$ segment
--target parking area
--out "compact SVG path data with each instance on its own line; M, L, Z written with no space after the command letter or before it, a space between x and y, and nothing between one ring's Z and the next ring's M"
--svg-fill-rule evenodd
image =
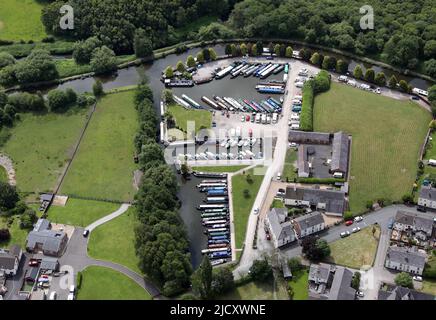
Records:
M331 178L332 174L329 171L330 165L329 167L329 162L332 157L332 145L324 145L306 144L308 145L300 145L299 148L301 148L304 146L304 148L307 153L307 161L310 163L312 176L315 178Z

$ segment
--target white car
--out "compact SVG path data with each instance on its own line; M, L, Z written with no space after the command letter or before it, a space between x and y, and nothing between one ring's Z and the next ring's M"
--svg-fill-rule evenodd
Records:
M363 298L364 297L364 293L361 291L357 291L356 294L358 297Z
M295 148L299 145L296 144L298 143L293 142L289 143L289 147L294 148Z
M355 233L360 231L361 230L360 227L356 227L352 229L352 232Z
M354 222L359 222L363 220L363 217L361 216L357 216L354 218Z
M423 280L424 279L420 276L413 276L413 280L415 281L422 282Z
M350 232L349 231L345 231L341 233L340 232L340 237L343 238L344 238L350 235Z
M256 215L259 213L259 208L255 208L253 211L253 214Z
M67 299L68 300L74 300L74 294L73 293L69 293Z
M281 181L281 173L279 173L281 172L277 173L277 181Z

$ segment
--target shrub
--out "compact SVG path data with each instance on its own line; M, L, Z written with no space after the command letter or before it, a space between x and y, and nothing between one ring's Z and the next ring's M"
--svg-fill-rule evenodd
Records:
M353 218L353 214L351 212L347 211L343 214L345 215L343 216L345 221L350 220L354 219Z
M68 104L68 98L65 92L58 89L54 89L49 92L47 97L48 101L48 105L51 111L53 112L65 109Z
M309 80L304 84L303 89L303 97L302 108L300 118L300 129L304 131L313 131L313 115L314 93L314 85L313 80Z
M76 286L78 290L81 288L83 277L83 275L81 271L80 271L77 273Z
M412 278L409 274L405 272L402 272L396 276L395 279L395 283L396 285L405 287L413 289L413 282Z
M95 97L99 97L103 95L104 93L102 82L100 80L96 80L96 81L93 85L92 90L93 88L93 93Z
M8 229L0 229L0 242L4 242L9 241L11 237L10 233Z
M270 265L266 259L262 259L264 260L255 260L250 268L250 275L253 280L258 281L264 281L270 279L273 275L272 267Z

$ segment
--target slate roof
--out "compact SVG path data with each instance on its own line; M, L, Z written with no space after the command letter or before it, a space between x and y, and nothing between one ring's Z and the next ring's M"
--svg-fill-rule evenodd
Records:
M388 248L387 252L386 257L389 261L400 263L406 265L413 266L422 270L424 269L426 258L426 254L417 251L412 249L401 247L392 246Z
M330 281L329 280L331 270L331 266L328 264L321 263L319 264L311 264L309 271L309 275L308 280L316 283L317 284L323 283L326 284Z
M390 285L389 284L385 290L380 289L378 295L378 300L436 300L435 296L425 293L420 292L407 288L399 286Z
M332 152L331 171L340 171L346 173L348 169L349 142L348 135L342 132L338 132L334 134L332 146Z
M298 148L298 158L297 162L298 168L298 175L301 176L309 176L310 171L309 169L309 165L307 157L307 150L305 145L300 145Z
M356 290L351 287L351 283L353 276L353 272L346 268L337 266L336 269L333 280L330 290L329 296L329 300L354 300L355 298Z
M274 235L277 240L280 240L290 236L292 237L294 234L292 224L288 221L284 222L287 215L286 209L280 208L274 208L268 212L268 219L270 226L271 231Z
M42 251L58 252L60 251L64 238L67 237L66 233L52 230L44 230L42 231L32 231L28 234L26 246L27 248L34 249L38 243L42 244Z
M54 196L53 194L41 194L40 196L40 200L43 201L51 202L53 200Z
M314 226L324 223L324 220L321 213L316 211L313 212L305 215L304 215L294 219L294 220L299 226L300 230L305 230Z
M0 270L10 270L14 269L15 265L16 257L5 252L0 252Z
M434 222L432 218L406 211L400 210L398 210L394 220L397 224L398 223L410 226L414 226L416 230L421 231L423 231L430 235L432 234L433 226Z
M34 226L33 232L34 231L36 231L37 232L50 229L50 221L46 219L38 219L38 220Z
M308 201L313 205L320 203L326 203L326 212L338 213L342 214L344 212L346 203L345 202L345 194L343 191L327 190L307 188L291 187L287 187L285 197L287 199L301 200Z
M44 257L41 262L40 264L40 268L43 270L57 270L58 266L58 259L51 257Z
M290 142L301 143L327 144L330 144L330 134L328 133L314 132L309 132L290 130L289 133L288 138Z
M431 186L422 186L420 191L419 198L422 198L428 200L436 201L436 188L432 188Z

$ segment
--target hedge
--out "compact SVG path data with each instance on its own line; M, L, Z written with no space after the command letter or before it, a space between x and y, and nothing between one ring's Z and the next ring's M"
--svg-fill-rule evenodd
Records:
M329 184L333 185L336 183L344 183L345 181L345 179L331 178L299 178L298 177L297 182L301 183L312 184Z
M304 84L303 89L303 95L302 108L300 116L300 129L304 131L313 131L313 116L314 94L314 80L309 80Z

